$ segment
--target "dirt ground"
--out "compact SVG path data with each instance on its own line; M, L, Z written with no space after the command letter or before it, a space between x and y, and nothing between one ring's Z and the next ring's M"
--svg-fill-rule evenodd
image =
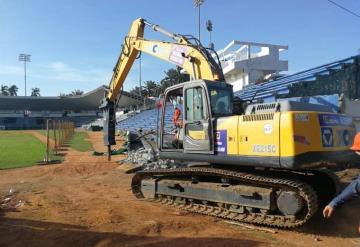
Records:
M181 212L170 206L137 200L133 196L130 189L131 175L125 174L122 166L117 165L115 161L125 158L122 156L113 156L113 161L108 162L106 157L102 156L98 157L91 156L91 152L82 153L64 147L63 152L65 161L61 164L42 166L0 171L0 197L12 188L17 192L13 200L23 200L24 205L13 210L0 210L0 246L157 246L273 246L360 246L360 235L356 231L359 216L360 202L355 200L336 211L335 217L329 220L324 220L319 214L303 227L291 231L279 230L277 234L248 229L238 226L233 226L215 218ZM89 132L90 137L96 151L105 151L102 142L102 132ZM350 169L339 174L342 179L348 181L360 172L356 169Z

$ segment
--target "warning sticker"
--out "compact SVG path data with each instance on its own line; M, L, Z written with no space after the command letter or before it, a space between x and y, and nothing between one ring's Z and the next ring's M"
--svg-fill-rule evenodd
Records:
M334 114L320 114L318 115L319 119L319 122L321 126L348 126L352 125L352 117L347 116L343 116Z
M223 154L223 155L227 154L227 131L225 130L218 130L220 131L216 131L216 136L215 151L219 154Z
M185 57L182 55L186 53L187 49L187 47L178 45L173 45L170 53L169 60L172 62L177 64L181 66L185 63L184 62Z
M334 145L334 141L333 132L332 128L321 128L321 132L322 140L323 147L333 147Z

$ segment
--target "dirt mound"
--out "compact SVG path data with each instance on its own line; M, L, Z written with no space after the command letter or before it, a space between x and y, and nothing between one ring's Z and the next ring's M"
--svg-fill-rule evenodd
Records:
M97 162L93 160L88 160L90 161L76 162L77 163L71 162L67 162L62 165L57 167L53 170L53 174L56 176L62 175L77 176L81 175L82 176L97 174L104 172L110 171L116 168L117 166L116 164L110 163L106 161Z

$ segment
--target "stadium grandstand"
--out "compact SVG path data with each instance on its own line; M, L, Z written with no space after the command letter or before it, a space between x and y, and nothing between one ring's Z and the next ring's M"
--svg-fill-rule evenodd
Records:
M242 90L235 93L235 95L243 100L261 100L267 102L275 101L279 98L304 97L322 95L343 94L350 99L360 99L360 55L357 55L303 71L287 76L282 77L276 80L272 80L264 83L250 85Z
M99 108L101 99L103 99L106 89L105 85L98 88L82 95L76 96L41 97L23 96L0 96L0 129L37 129L44 128L46 121L46 119L69 120L73 121L77 127L88 124L101 117L101 112ZM124 92L118 102L118 108L135 109L145 104L149 104L149 101L144 102L144 98L138 95Z
M158 127L160 127L160 121L162 114L162 109L152 108L154 109L149 109L142 112L133 116L127 118L120 121L118 121L117 128L124 130L129 130L135 132L139 130L148 131L157 130ZM165 112L165 116L164 127L169 132L173 126L172 121L173 114L174 110L173 106L166 106ZM177 106L182 110L182 104ZM159 123L159 126L156 124Z
M291 100L326 105L333 109L334 112L340 112L352 116L357 130L360 131L360 54L319 66L287 76L282 77L276 80L273 80L259 84L250 85L242 90L234 93L234 95L239 98L246 101L271 102L285 100Z

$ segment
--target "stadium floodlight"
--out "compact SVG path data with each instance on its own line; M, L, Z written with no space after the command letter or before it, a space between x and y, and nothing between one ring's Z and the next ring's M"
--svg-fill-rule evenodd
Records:
M194 7L198 8L198 38L200 42L200 23L201 21L200 18L201 20L200 15L200 6L206 1L204 0L194 0Z
M25 89L25 96L27 96L26 80L26 63L31 61L30 59L31 55L29 54L22 53L18 55L20 56L18 57L19 61L23 61L24 63L24 73Z
M209 37L210 35L209 40L210 40L209 47L212 49L214 49L214 44L212 43L212 39L213 23L210 21L212 20L208 20L206 23L206 28L209 32Z

